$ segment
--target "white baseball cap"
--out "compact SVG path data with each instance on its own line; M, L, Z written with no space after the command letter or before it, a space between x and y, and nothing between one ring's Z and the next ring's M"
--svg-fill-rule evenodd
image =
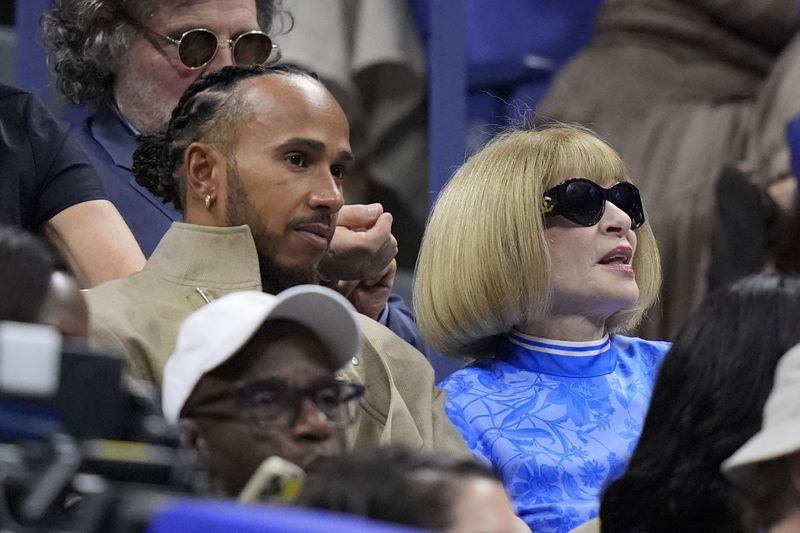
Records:
M758 463L778 458L800 450L800 344L787 352L780 360L777 366L773 388L764 407L762 429L751 438L721 465L723 472L736 483L741 485L746 484L752 467Z
M328 350L332 367L338 370L360 353L362 335L353 306L341 295L330 289L315 285L299 285L281 292L277 296L255 291L243 291L227 295L194 312L181 325L174 352L165 365L162 393L162 405L165 418L172 423L177 422L184 404L203 375L218 367L241 349L267 319L284 319L296 322L310 329Z

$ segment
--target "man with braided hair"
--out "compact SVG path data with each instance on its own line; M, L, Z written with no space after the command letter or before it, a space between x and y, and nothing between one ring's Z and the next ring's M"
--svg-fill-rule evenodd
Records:
M317 268L328 248L343 200L341 187L352 164L348 124L342 110L328 90L312 76L293 69L230 66L195 81L181 99L164 131L140 137L141 144L134 157L134 170L151 191L183 208L186 223L173 223L141 272L103 285L89 292L93 339L113 344L130 358L136 375L160 383L165 362L173 351L180 323L194 310L226 294L243 290L260 290L275 294L293 285L319 282ZM465 453L465 446L443 412L444 394L434 386L433 369L421 354L375 321L361 317L365 340L363 351L343 372L348 378L368 385L361 417L351 436L355 443L403 443L416 448L438 448Z
M131 170L136 134L153 133L165 128L171 112L184 90L199 76L233 64L273 63L280 56L268 35L276 21L279 30L291 25L291 17L283 11L280 0L56 0L42 18L43 36L56 77L56 86L71 102L88 106L92 113L71 116L75 134L103 180L108 195L130 227L146 256L150 255L173 222L183 220L179 203L167 202L134 179ZM394 282L397 242L392 234L392 217L380 204L344 206L341 212L330 249L318 266L327 281L346 295L360 312L375 318L422 351L433 352L423 341L412 315L398 296L387 296Z

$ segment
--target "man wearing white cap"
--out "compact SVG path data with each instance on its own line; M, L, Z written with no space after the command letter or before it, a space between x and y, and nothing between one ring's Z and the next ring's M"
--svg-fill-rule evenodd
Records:
M335 374L360 352L362 335L352 306L338 293L319 286L301 285L286 290L275 296L252 291L234 293L221 298L191 315L181 326L175 351L165 367L163 390L163 407L166 418L173 423L185 418L194 444L208 460L214 474L228 493L237 495L260 464L269 457L278 456L307 470L312 469L324 458L343 453L346 448L346 431L355 420L364 386L338 379Z
M722 464L723 471L739 489L745 509L744 519L755 528L774 533L800 532L800 344L785 354L779 362L776 372L775 382L764 408L762 429Z

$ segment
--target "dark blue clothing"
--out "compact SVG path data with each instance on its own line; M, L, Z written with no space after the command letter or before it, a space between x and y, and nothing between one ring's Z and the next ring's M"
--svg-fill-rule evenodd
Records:
M133 233L145 255L149 257L173 221L183 221L182 213L171 203L165 203L146 188L136 183L132 173L132 158L137 145L133 128L124 122L119 113L112 106L104 106L91 116L74 109L69 118L76 136L100 175L110 200L114 203ZM393 295L389 301L385 325L397 335L427 356L436 353L422 338L412 314L400 297Z
M0 85L0 224L21 227L32 232L37 232L43 224L65 209L79 203L106 198L101 182L92 166L69 133L67 126L56 119L36 97L29 93L13 87Z
M651 395L656 373L670 343L613 335L592 342L565 342L533 337L513 331L493 359L482 360L452 374L440 385L448 393L446 408L448 416L461 433L473 453L490 464L500 474L519 515L534 531L542 533L564 533L597 516L601 490L623 473L637 443Z
M136 182L132 174L132 157L137 145L134 133L129 126L122 121L118 114L112 107L104 106L92 115L77 113L69 118L73 125L73 132L90 159L102 180L109 198L119 211L137 240L145 256L149 257L173 221L183 221L182 213L171 203L167 203Z
M379 321L394 333L418 350L427 358L434 368L437 380L443 379L453 371L463 366L463 360L459 358L447 357L442 355L433 348L423 339L416 323L416 318L400 295L391 294L387 304L387 319Z

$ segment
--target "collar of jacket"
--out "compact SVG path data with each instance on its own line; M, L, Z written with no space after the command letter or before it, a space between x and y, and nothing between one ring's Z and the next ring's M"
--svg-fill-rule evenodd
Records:
M106 105L99 108L89 119L89 126L92 136L106 151L116 165L131 172L133 161L133 154L137 146L136 138L137 132L127 125L126 121L114 107Z
M159 275L179 284L193 286L212 286L222 289L251 289L256 284L261 288L259 263L255 245L249 226L219 227L207 226L175 222L161 240L145 267L157 271Z

